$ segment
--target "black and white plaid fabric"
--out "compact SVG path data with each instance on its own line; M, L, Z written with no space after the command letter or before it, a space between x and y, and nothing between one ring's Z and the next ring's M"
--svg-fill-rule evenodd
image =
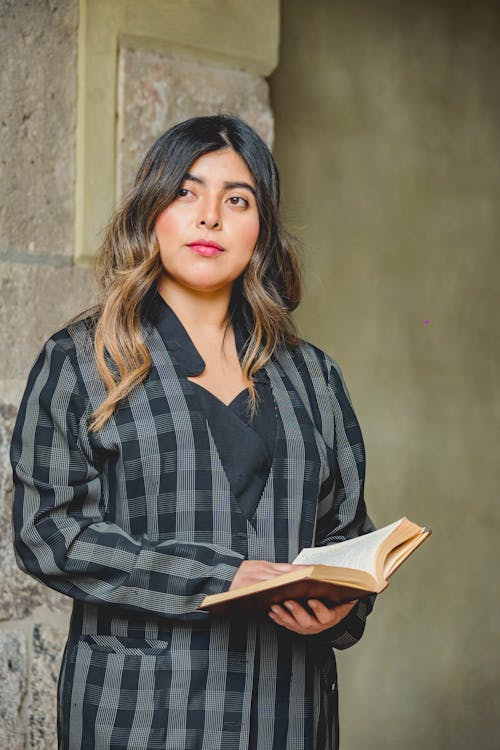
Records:
M277 421L273 464L260 501L250 521L242 513L230 487L196 393L161 325L145 324L144 333L153 363L149 377L129 395L98 434L87 432L88 417L106 395L94 361L91 335L83 321L51 336L31 370L15 428L11 451L15 488L13 518L16 554L20 568L75 600L58 693L60 748L196 750L333 750L338 742L335 663L332 647L346 648L360 639L373 600L362 600L338 626L317 636L303 637L258 619L241 623L196 611L206 595L227 590L242 559L292 560L304 546L332 543L373 530L363 499L365 462L362 436L338 367L328 356L308 343L277 357L264 369L273 392Z

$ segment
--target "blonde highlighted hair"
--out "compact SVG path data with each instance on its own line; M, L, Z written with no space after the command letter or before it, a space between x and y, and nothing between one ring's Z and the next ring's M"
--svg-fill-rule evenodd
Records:
M251 379L281 347L295 347L299 341L290 313L298 306L301 296L301 276L295 241L282 226L279 214L280 187L278 171L270 151L258 134L247 124L238 118L225 115L190 118L174 126L158 139L145 156L132 188L114 215L97 258L95 269L100 290L100 301L96 307L84 311L70 322L91 316L94 324L94 351L98 370L106 388L107 396L91 416L90 430L98 431L112 415L119 402L146 378L151 366L151 358L143 336L143 323L147 308L156 291L162 268L155 227L159 215L175 199L192 163L203 154L230 147L243 158L255 179L260 228L257 243L249 264L242 275L233 285L227 326L239 319L249 332L249 342L242 361L243 374L250 382L250 406L256 408L256 392Z

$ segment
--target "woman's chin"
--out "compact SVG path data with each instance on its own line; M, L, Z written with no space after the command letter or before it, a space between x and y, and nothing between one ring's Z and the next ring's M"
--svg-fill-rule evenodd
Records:
M169 276L165 279L162 285L163 289L168 293L168 288L173 286L202 294L211 294L220 293L224 291L230 292L234 283L235 279L229 278L221 278L220 275L206 273L182 278L176 278Z

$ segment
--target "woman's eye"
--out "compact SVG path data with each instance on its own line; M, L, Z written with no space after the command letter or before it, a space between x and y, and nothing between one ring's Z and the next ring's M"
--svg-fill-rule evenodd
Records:
M248 201L244 198L239 196L233 196L228 199L231 204L231 205L238 206L247 206L249 205Z
M177 196L180 197L186 197L191 191L186 188L180 188L177 193Z

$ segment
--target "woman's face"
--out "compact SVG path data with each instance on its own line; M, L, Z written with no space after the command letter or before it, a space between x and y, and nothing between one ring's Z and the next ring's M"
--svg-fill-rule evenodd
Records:
M176 198L160 215L155 226L163 269L158 288L167 296L172 287L180 287L202 293L211 293L226 290L229 294L235 280L242 274L249 262L256 244L259 232L259 218L255 194L255 180L244 160L233 150L228 148L202 155L191 165Z

